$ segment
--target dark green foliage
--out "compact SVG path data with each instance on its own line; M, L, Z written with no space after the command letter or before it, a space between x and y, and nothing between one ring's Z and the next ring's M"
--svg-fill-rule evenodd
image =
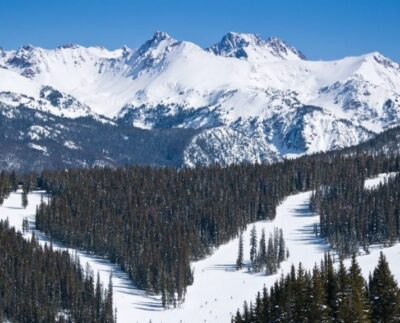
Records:
M257 249L257 233L256 228L253 224L250 235L250 261L252 266L254 266L256 261Z
M254 272L259 272L264 271L267 275L271 275L276 273L282 261L286 260L286 255L287 251L285 248L285 244L282 231L275 228L272 235L271 233L268 242L268 247L267 245L265 233L264 229L262 230L261 237L258 244L258 250L257 247L257 235L255 226L253 226L250 235L250 261L248 269ZM239 255L240 253L240 242L239 240ZM240 261L243 262L243 255ZM237 265L237 269L240 269Z
M214 248L231 239L249 223L256 220L260 202L271 207L266 208L265 217L272 219L275 214L275 206L296 186L289 180L276 182L271 179L289 170L281 169L281 165L269 167L240 165L227 168L215 167L179 170L130 167L113 170L108 168L84 170L73 170L58 172L46 172L37 180L42 188L48 190L53 196L48 205L42 205L37 212L37 228L53 238L67 245L86 249L102 255L119 264L129 275L139 287L162 295L166 305L175 305L184 299L186 286L192 283L193 276L190 267L190 261L204 257Z
M4 201L9 195L11 192L17 189L17 182L15 172L9 173L2 171L0 173L0 205L2 205Z
M263 268L262 267L266 265L267 255L266 240L265 231L263 228L261 235L261 237L259 243L259 247L258 249L259 251L257 255L257 262L256 260L257 267L255 271L259 271Z
M297 271L293 268L291 273L281 278L270 288L269 292L264 288L262 296L258 293L254 307L249 307L246 301L242 312L238 311L231 321L237 323L298 322L308 322L312 323L327 322L398 322L400 306L399 300L400 294L397 286L382 255L370 284L370 293L368 293L365 282L354 256L349 270L341 262L338 270L333 269L331 256L327 255L319 268L315 266L312 272L305 272L300 263Z
M25 240L20 234L9 228L7 222L0 222L0 257L1 261L0 270L0 317L2 321L34 323L39 322L106 322L113 323L112 289L108 290L107 294L98 281L96 291L94 287L94 280L92 276L85 276L79 264L66 252L53 251L51 247L40 247L33 236L31 241Z
M21 196L21 204L23 208L26 208L28 204L28 199L27 194L28 194L26 190L23 190Z
M37 215L37 227L53 238L71 246L86 249L108 258L122 267L140 288L164 295L165 305L175 305L184 299L186 287L192 283L193 278L190 267L191 261L205 257L215 248L235 237L246 225L262 218L274 219L277 205L288 195L302 191L332 186L345 176L364 179L378 173L399 170L400 166L399 157L362 155L345 157L333 154L320 154L269 165L234 165L224 168L217 166L188 169L158 169L147 167L128 167L116 169L102 168L53 172L44 172L38 179L38 185L53 195L50 203L39 208ZM282 243L277 233L267 249L268 274L276 272L278 265L284 254L279 248ZM335 219L329 230L342 230L348 226L341 214L335 213ZM252 262L257 266L257 239L252 239ZM359 241L357 236L342 240L350 245ZM345 219L354 219L354 214L345 214Z
M273 234L269 237L265 255L265 259L260 264L261 268L265 268L266 275L271 275L276 273L278 268L280 267L280 263L286 259L286 253L285 244L282 231L275 228Z
M365 189L364 186L365 177L349 170L338 175L336 179L328 186L320 188L312 197L312 207L321 215L320 226L321 235L326 238L333 247L343 256L348 256L357 251L360 247L368 251L369 244L376 244L391 245L399 239L400 235L400 175L390 179L384 184L374 189Z
M385 256L381 252L378 264L369 283L370 295L372 311L372 317L374 322L400 322L400 298L399 289L390 270Z
M236 269L238 270L242 269L243 265L243 236L242 232L240 232L239 237L238 254L237 260L236 263Z
M135 128L131 125L119 124L115 125L88 117L74 118L65 118L34 109L30 109L23 106L13 107L7 106L0 103L0 169L23 171L39 171L45 169L62 169L70 167L91 167L95 165L123 166L127 164L179 167L183 164L183 151L191 140L199 131L191 129L158 129L148 130ZM48 130L50 135L44 135L34 140L30 137L30 127L42 127ZM46 148L47 154L30 147L31 142ZM71 149L64 144L72 141L79 149Z
M349 317L352 322L356 321L361 323L369 321L370 305L368 300L368 296L364 278L361 273L361 269L358 264L356 260L354 253L353 255L351 265L349 269L349 290L350 292L347 296L348 299L347 304L349 308L350 315Z

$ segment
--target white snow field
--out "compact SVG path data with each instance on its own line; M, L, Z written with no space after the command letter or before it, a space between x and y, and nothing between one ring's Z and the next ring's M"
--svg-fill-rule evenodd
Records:
M278 274L270 276L248 273L246 269L239 271L235 270L238 245L238 237L220 247L209 257L203 260L193 263L194 273L194 284L188 287L185 301L180 307L175 309L163 310L159 296L153 296L135 288L131 281L118 267L103 259L84 252L77 252L82 264L88 263L94 272L99 272L104 285L107 286L111 272L114 288L114 305L117 309L118 322L163 323L230 322L231 316L237 308L241 308L244 301L254 300L256 293L262 289L264 285L269 286L283 273L287 273L292 265L301 262L305 268L310 269L323 258L325 252L329 247L323 240L315 237L313 230L314 226L319 220L318 216L310 211L308 206L311 192L305 192L287 197L278 207L275 221L262 221L255 223L259 238L263 227L268 237L275 227L282 228L285 240L290 253L289 259L281 264L281 268ZM37 191L28 195L29 203L26 209L21 208L21 192L12 193L0 209L0 219L9 219L10 224L18 230L22 230L22 221L26 216L33 226L35 209L45 192ZM371 270L376 266L380 251L380 247L370 247L370 255L364 255L357 257L366 278ZM396 279L400 282L400 243L384 250ZM249 247L250 225L244 233L244 255L247 262L249 257ZM36 237L43 243L49 242L45 236L36 231ZM53 244L55 248L63 248L57 244ZM31 233L24 235L29 238Z
M374 189L378 187L380 186L378 185L384 184L388 179L393 177L397 175L399 173L395 172L392 172L388 173L382 173L375 177L370 179L367 179L364 183L364 187L367 189Z

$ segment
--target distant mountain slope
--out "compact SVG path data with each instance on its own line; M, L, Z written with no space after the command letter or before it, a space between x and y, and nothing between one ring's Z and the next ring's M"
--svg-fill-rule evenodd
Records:
M2 130L0 136L0 169L12 169L22 171L49 169L59 169L75 167L108 166L131 164L177 167L183 165L183 151L190 139L196 131L189 129L175 129L145 130L121 125L117 126L87 117L83 117L72 119L55 116L46 112L38 111L24 107L6 107L0 103L0 126Z
M341 150L341 153L355 153L382 154L400 154L400 127L395 127L379 134L373 138L358 145L346 148Z
M385 130L400 124L400 65L376 52L356 57L349 57L334 61L309 61L298 49L275 37L264 39L257 35L231 32L222 37L221 41L206 49L186 41L179 41L162 32L158 32L135 51L126 47L112 51L103 48L68 45L49 50L28 45L12 51L0 50L0 102L9 107L22 106L69 119L88 117L104 123L148 129L169 129L180 128L197 130L182 153L186 165L206 164L217 162L225 165L238 162L269 162L303 154L330 150L358 144Z

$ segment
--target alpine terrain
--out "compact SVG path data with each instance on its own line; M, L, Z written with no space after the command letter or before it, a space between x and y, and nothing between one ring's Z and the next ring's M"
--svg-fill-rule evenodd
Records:
M67 45L50 50L28 45L12 51L0 50L0 123L5 130L0 137L0 145L3 151L0 162L3 168L24 170L76 166L109 165L114 166L129 163L180 166L191 166L218 163L225 165L242 162L253 163L268 163L291 157L350 146L363 142L384 130L397 126L400 120L400 65L377 52L331 61L309 61L301 51L274 37L264 39L257 35L229 32L217 43L204 49L191 42L175 40L164 32L158 32L136 50L125 47L111 51L104 48ZM24 162L23 155L34 155L36 163Z

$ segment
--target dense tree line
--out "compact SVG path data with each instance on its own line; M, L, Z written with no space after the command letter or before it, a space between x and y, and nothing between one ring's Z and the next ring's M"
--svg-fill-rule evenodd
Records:
M106 322L111 323L115 322L112 301L112 285L108 286L108 292L103 288L97 279L97 284L89 269L84 272L77 259L72 258L68 252L54 251L51 246L40 247L34 236L30 241L25 239L5 222L1 221L0 226L0 321L33 323L38 322L94 322Z
M289 252L287 251L282 229L274 228L274 232L269 235L268 242L266 240L265 229L262 230L260 239L257 246L257 234L256 227L253 225L250 235L250 262L247 266L249 271L260 272L264 271L268 275L275 274L280 267L280 263L286 259ZM239 236L238 255L236 262L236 269L239 270L244 267L243 256L243 237L241 232Z
M42 172L37 181L37 185L51 193L52 197L48 205L42 205L37 212L37 227L51 237L71 246L93 251L121 265L139 288L161 294L165 305L174 305L184 299L186 286L192 283L193 277L189 262L206 256L215 248L234 237L250 223L262 219L274 219L277 204L290 194L330 185L343 176L359 177L363 179L382 172L399 170L400 166L399 157L362 155L344 156L333 154L320 154L269 165L234 165L224 168L218 166L183 169L139 167L127 167L115 169L103 168L49 172Z
M16 190L18 185L17 180L17 175L13 172L9 173L1 170L0 175L0 205L2 205L5 199L8 197L11 192Z
M320 227L319 231L322 236L327 238L329 243L344 256L347 256L358 251L361 246L367 253L369 244L376 244L391 245L398 241L400 234L400 176L398 175L374 189L369 189L364 187L365 178L358 176L351 176L351 174L343 174L328 186L324 186L317 190L312 198L312 206L320 215Z
M305 271L300 263L297 271L293 265L290 273L280 278L270 289L264 288L262 292L258 293L254 303L245 303L242 311L238 310L231 322L238 323L294 322L308 322L312 323L327 322L378 322L391 323L400 321L400 293L396 281L391 273L384 255L381 253L378 264L367 283L361 274L361 270L354 255L349 269L340 261L339 269L335 269L331 258L328 254L323 261L311 271Z

